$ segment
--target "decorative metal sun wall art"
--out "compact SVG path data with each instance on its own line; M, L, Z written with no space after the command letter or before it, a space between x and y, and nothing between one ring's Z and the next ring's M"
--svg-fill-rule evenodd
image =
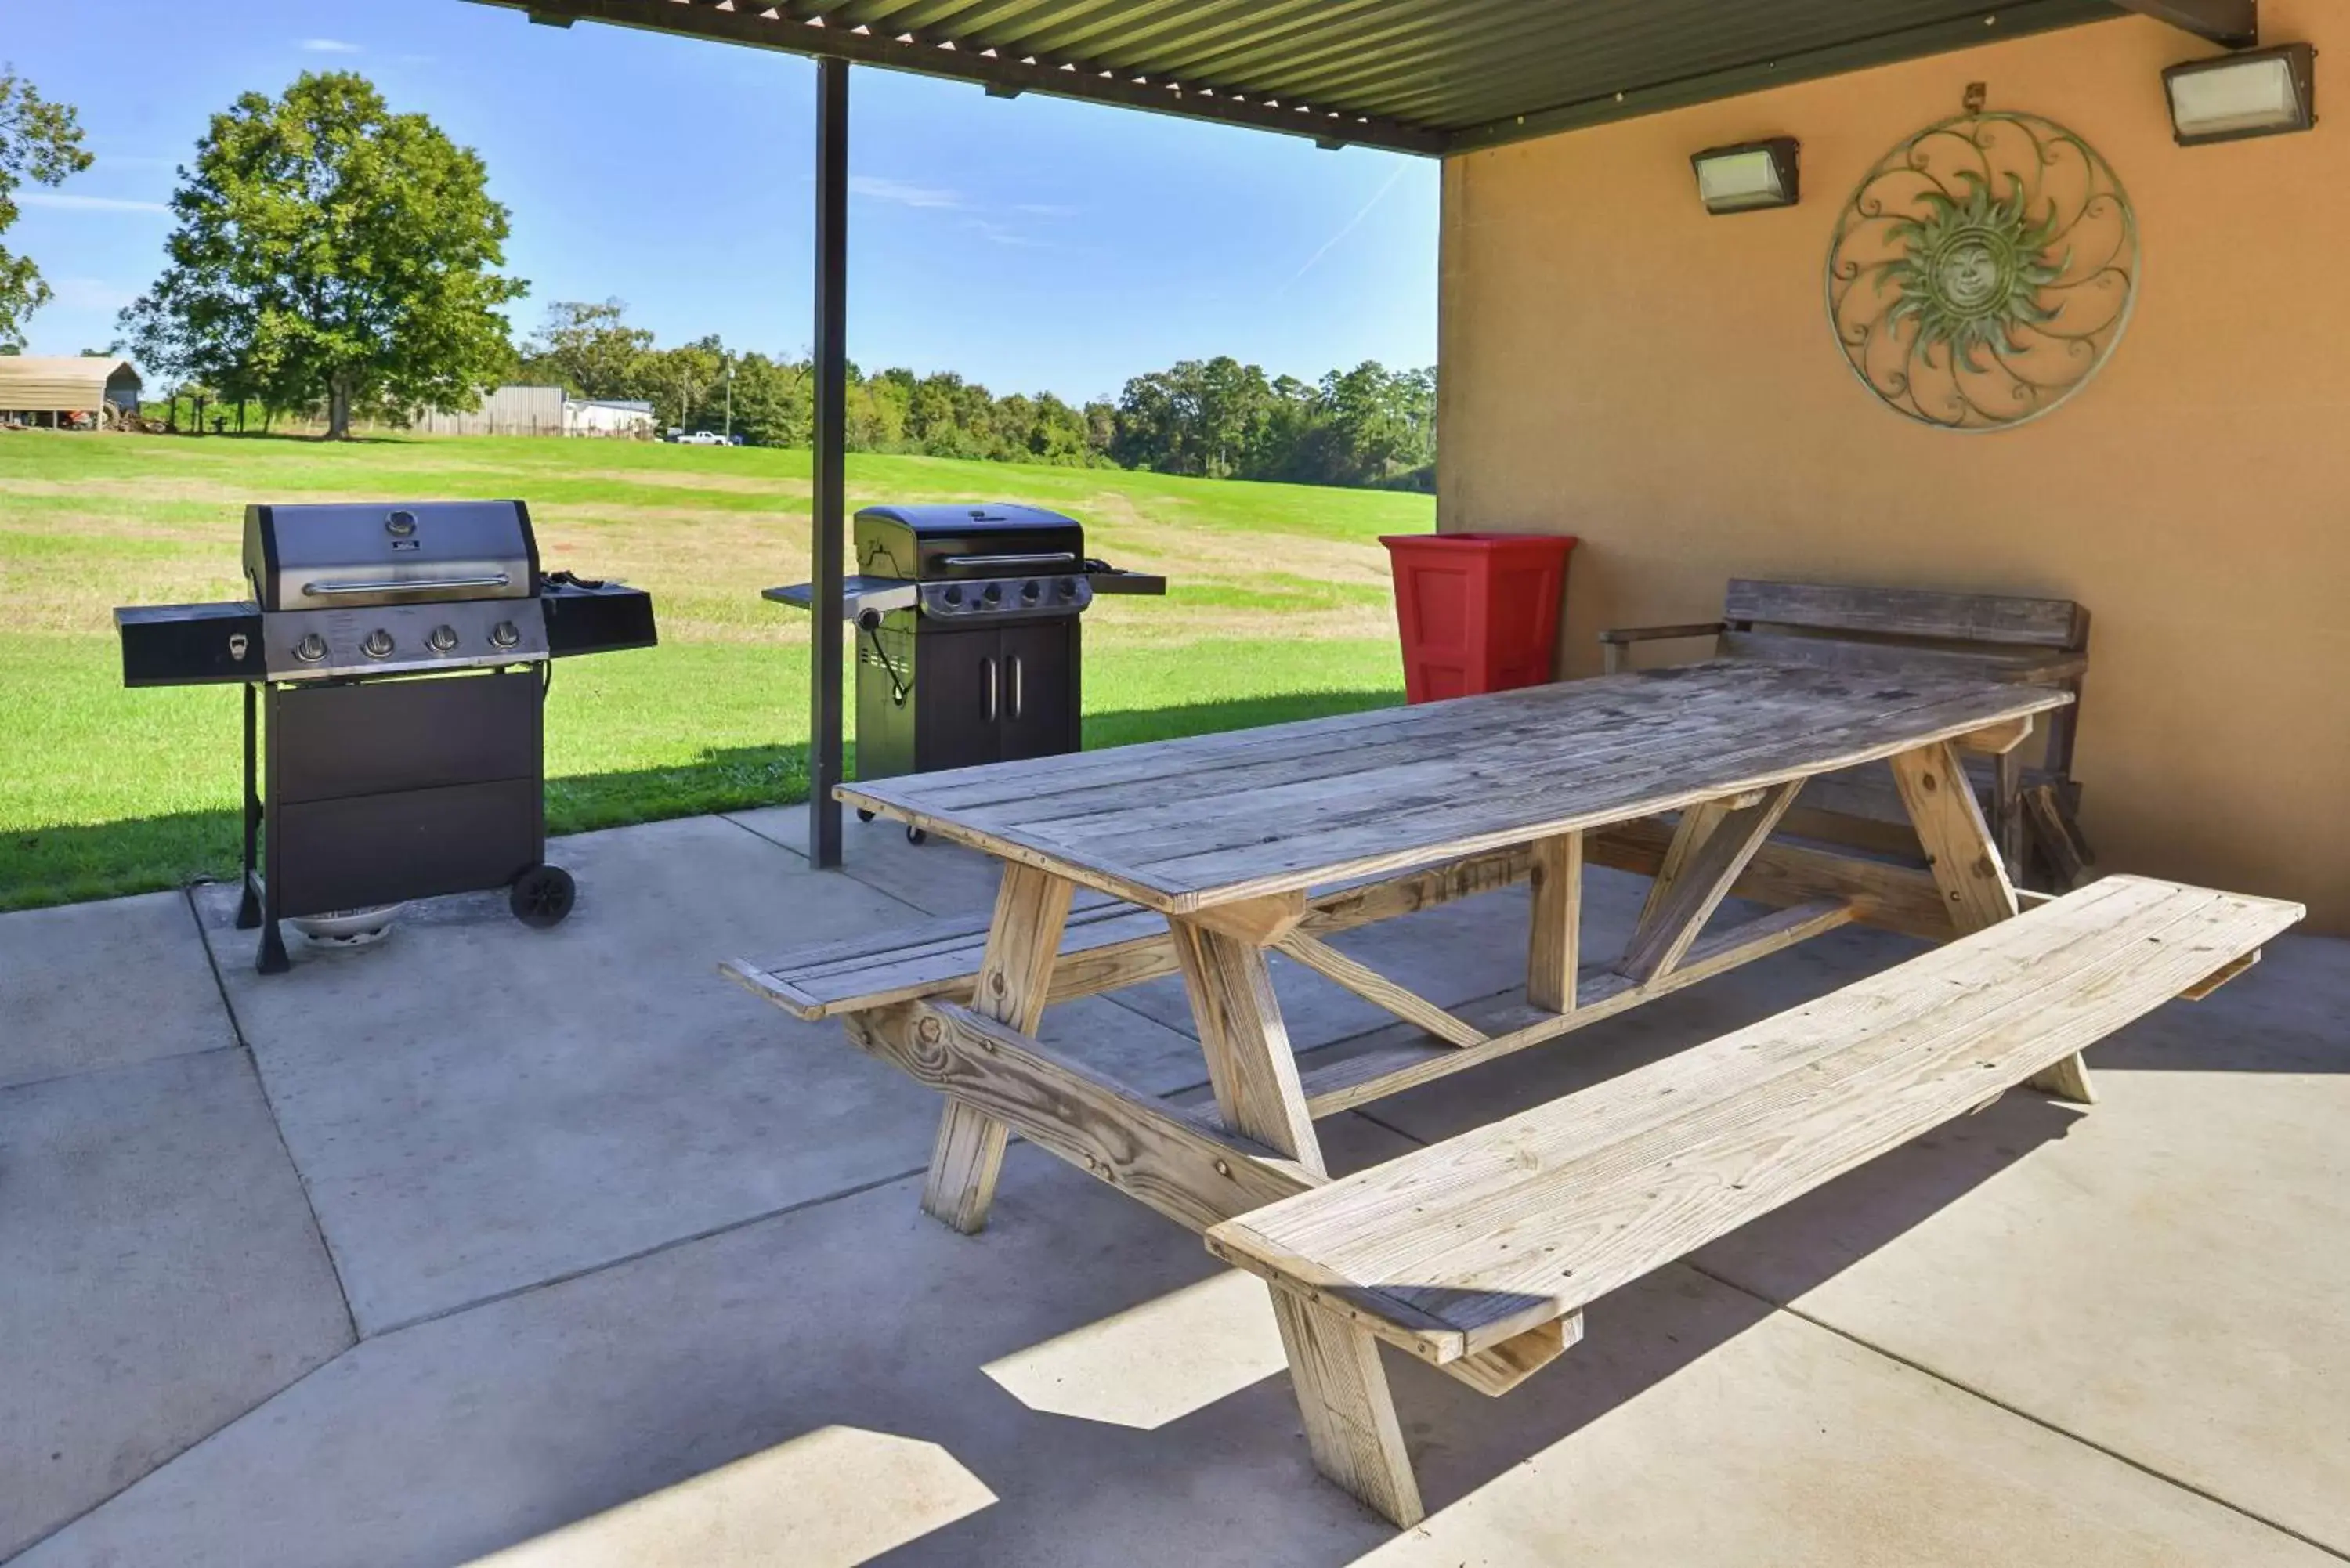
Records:
M2139 272L2139 240L2129 200L2106 161L2074 132L2037 115L1976 110L1925 129L1892 151L1864 178L1839 215L1825 276L1828 310L1840 347L1859 380L1892 409L1929 425L1960 431L2004 430L2048 412L2083 388L2109 357L2127 325Z

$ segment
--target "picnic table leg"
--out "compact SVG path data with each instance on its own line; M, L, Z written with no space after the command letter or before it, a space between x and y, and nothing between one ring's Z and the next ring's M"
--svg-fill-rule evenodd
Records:
M1425 1513L1374 1337L1348 1324L1345 1318L1285 1290L1269 1287L1312 1457L1318 1471L1401 1529L1420 1523Z
M1580 831L1537 841L1533 847L1531 896L1533 914L1529 942L1527 992L1531 1005L1562 1014L1573 1012L1576 1004L1584 840Z
M1946 741L1898 754L1890 760L1899 791L1927 855L1931 872L1959 935L1964 936L2016 915L2021 908L2000 851L1955 746ZM2080 1104L2094 1103L2095 1096L2085 1061L2077 1052L2029 1080L2032 1088Z
M1271 982L1265 948L1294 924L1286 905L1269 909L1229 909L1215 911L1216 926L1202 919L1173 918L1169 922L1223 1126L1305 1166L1317 1176L1326 1172L1292 1048Z
M1264 946L1279 938L1303 911L1302 901L1224 908L1170 922L1222 1118L1227 1127L1295 1160L1318 1177L1326 1173L1270 978ZM1269 1287L1312 1457L1320 1472L1400 1527L1418 1523L1424 1514L1375 1338L1337 1314L1276 1287Z
M1006 862L972 1002L973 1010L1033 1036L1040 1022L1075 885L1066 879L1024 865ZM984 1227L1009 1135L1005 1123L951 1096L945 1105L922 1197L922 1210L960 1232L975 1233Z

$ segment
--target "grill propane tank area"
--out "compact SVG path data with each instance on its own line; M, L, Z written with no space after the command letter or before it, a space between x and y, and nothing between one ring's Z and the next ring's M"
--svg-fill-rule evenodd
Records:
M857 772L862 780L1069 753L1081 748L1081 616L1099 594L1164 595L1165 578L1116 568L1086 556L1083 525L1066 515L1019 504L870 505L855 514L853 535L856 574L844 579L843 617L855 628ZM813 584L766 589L768 599L811 609Z
M248 506L242 561L253 597L244 601L117 608L126 686L243 683L244 795L241 929L262 929L257 967L265 975L289 967L278 922L452 893L506 888L515 916L534 926L554 926L569 912L576 891L568 873L545 863L543 713L554 659L656 645L652 602L643 590L542 570L526 507L520 501Z

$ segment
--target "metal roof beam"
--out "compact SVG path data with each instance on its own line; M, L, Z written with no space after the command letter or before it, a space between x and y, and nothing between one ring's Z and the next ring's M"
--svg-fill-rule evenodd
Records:
M1449 139L1447 152L1462 152L1750 93L1794 82L1814 79L2114 16L2113 0L2025 0L2004 7L1781 57L1627 88L1603 96L1556 104L1463 129Z
M2255 47L2259 40L2258 0L2114 0L2119 8L2160 21L2230 49Z
M1313 105L1302 108L1284 96L1276 108L1250 92L1243 102L1212 83L1171 85L1158 77L1138 81L1141 72L1096 67L1087 62L1037 59L1032 64L1005 54L926 41L900 42L898 36L801 22L773 3L764 6L748 0L731 8L684 0L473 0L530 14L530 19L564 25L580 19L729 42L966 81L1005 92L1028 92L1302 136L1324 144L1350 144L1424 155L1441 154L1449 139L1440 130Z

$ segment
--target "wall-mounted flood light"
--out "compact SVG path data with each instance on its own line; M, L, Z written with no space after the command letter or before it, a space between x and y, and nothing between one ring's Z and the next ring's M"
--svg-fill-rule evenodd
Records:
M2314 127L2314 47L2297 43L2172 66L2163 73L2178 143L2190 145L2305 130Z
M1798 141L1789 136L1701 151L1691 157L1700 199L1709 213L1718 215L1795 205L1799 199Z

